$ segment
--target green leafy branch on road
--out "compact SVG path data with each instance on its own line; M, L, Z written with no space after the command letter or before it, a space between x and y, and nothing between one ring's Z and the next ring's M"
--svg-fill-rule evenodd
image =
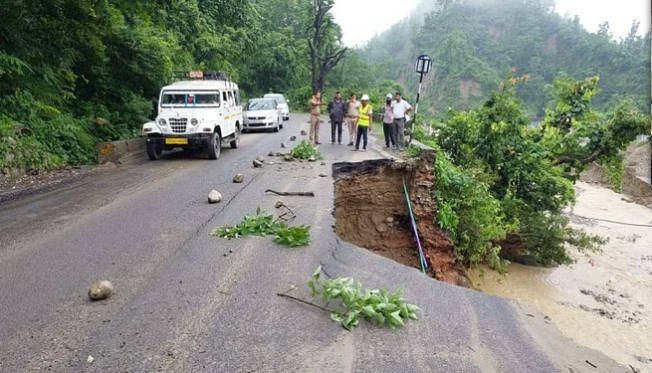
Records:
M243 220L243 221L231 227L226 226L214 229L211 233L212 236L231 239L252 235L259 236L266 236L274 234L281 228L282 222L276 222L274 216L263 212L258 208L255 215L246 215Z
M331 314L331 319L340 323L345 329L349 330L358 325L360 316L371 321L376 321L380 326L387 325L393 329L404 326L404 319L418 320L416 313L419 307L405 302L402 288L390 294L386 289L362 290L362 286L359 282L355 283L352 278L335 278L321 282L321 266L315 270L308 286L316 297L320 295L327 305L332 302L341 303L343 309L335 308Z
M293 248L294 247L306 246L310 244L310 236L309 232L310 226L303 225L295 227L289 227L283 223L279 223L283 226L277 230L275 234L276 234L274 241L276 243Z
M298 159L308 159L312 158L317 159L322 159L322 156L318 149L307 141L303 140L290 152L291 156Z
M303 225L295 227L288 226L286 222L280 220L280 218L275 219L274 216L263 211L258 207L255 215L246 215L242 221L234 226L224 226L213 229L210 234L217 237L230 239L251 236L263 236L275 235L274 242L285 246L292 247L306 246L310 244L310 234L309 232L310 226Z

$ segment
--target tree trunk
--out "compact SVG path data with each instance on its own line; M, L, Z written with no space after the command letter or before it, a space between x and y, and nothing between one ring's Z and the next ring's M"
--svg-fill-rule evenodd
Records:
M321 92L325 84L325 79L328 74L342 59L348 49L339 46L339 40L325 40L325 28L329 26L328 19L328 14L333 6L333 2L329 0L314 0L313 4L314 20L312 28L312 38L308 41L311 60L312 84L313 92Z

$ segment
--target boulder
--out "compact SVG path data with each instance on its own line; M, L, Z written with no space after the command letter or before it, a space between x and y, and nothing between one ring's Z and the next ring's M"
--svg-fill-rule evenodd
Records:
M93 283L89 289L88 294L89 298L93 301L102 300L109 298L113 292L113 285L108 280L100 281Z
M264 162L264 160L256 159L253 160L253 165L255 168L259 168L263 166Z
M235 183L242 183L244 180L244 175L242 174L238 174L234 176L233 181Z
M222 195L218 191L214 190L210 192L208 198L208 202L211 204L219 203L222 199Z

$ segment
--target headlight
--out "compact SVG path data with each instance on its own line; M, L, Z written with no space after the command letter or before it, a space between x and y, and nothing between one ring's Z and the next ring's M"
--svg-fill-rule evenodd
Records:
M199 122L198 121L196 118L192 118L190 121L190 123L193 127L194 126L198 125Z
M158 122L159 125L162 126L166 126L167 124L165 119L164 118L160 118Z

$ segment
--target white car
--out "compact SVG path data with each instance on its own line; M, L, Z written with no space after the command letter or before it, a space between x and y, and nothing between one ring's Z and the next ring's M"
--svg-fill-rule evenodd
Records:
M276 132L283 128L283 114L281 106L277 102L276 100L267 98L256 98L248 101L244 108L243 115L244 124L243 131L247 132L252 130L263 129L270 129Z
M288 106L289 101L283 96L285 95L274 93L264 94L263 98L269 98L273 99L277 101L282 110L282 116L283 120L289 120L289 104Z
M155 121L144 124L142 131L146 138L146 148L148 157L152 160L160 159L163 150L171 150L175 148L206 149L209 159L219 159L223 143L229 143L232 149L238 148L240 143L239 135L242 129L243 117L238 85L233 82L224 73L217 71L192 71L190 72L180 72L179 76L182 80L162 88L159 99L158 115Z

